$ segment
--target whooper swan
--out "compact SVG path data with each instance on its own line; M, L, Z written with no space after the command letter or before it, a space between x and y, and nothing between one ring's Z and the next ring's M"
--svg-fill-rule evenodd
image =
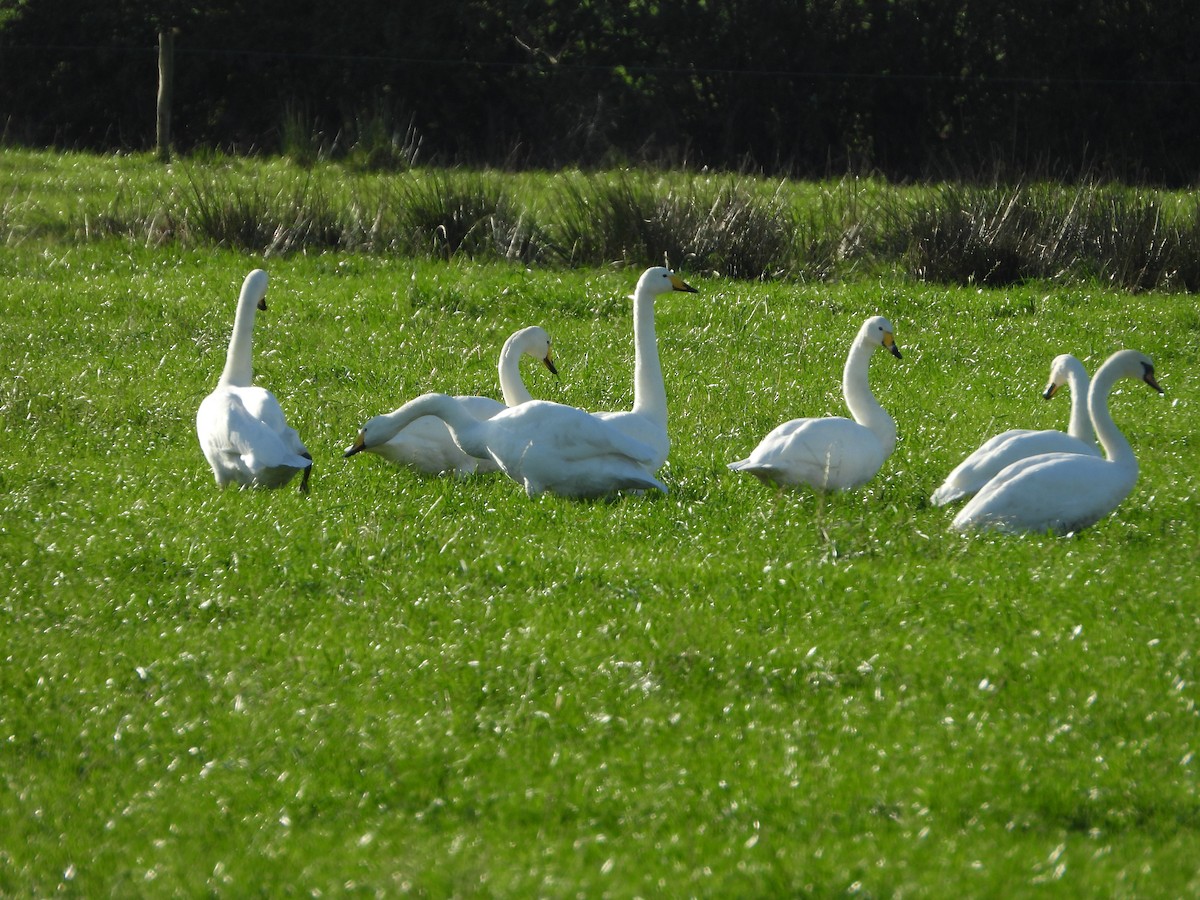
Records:
M452 473L462 476L498 471L498 466L493 460L473 457L458 447L445 423L434 415L415 420L395 434L391 439L366 449L394 463L410 467L425 474L436 475ZM530 326L514 333L506 341L500 353L498 372L504 403L483 396L459 396L455 398L465 411L477 419L488 419L508 406L515 406L533 399L522 380L519 365L522 355L528 355L540 360L553 374L558 375L551 351L551 339L545 330L538 326Z
M650 473L654 455L652 449L581 409L538 399L502 410L489 419L477 420L454 397L432 393L420 396L391 413L375 417L362 426L353 445L344 454L348 457L390 439L396 432L422 416L436 416L445 422L461 449L475 457L492 459L504 474L523 486L531 499L546 491L568 498L588 498L604 496L622 490L658 489L666 493L666 487Z
M1071 354L1061 354L1052 361L1050 380L1043 394L1044 399L1050 399L1065 385L1069 385L1071 393L1071 409L1067 433L1056 430L1011 429L989 439L959 464L931 496L932 504L939 506L954 502L975 493L1002 469L1020 459L1049 452L1067 452L1100 455L1087 407L1089 378L1081 362Z
M851 489L863 485L873 477L893 450L896 442L896 423L874 398L868 382L868 367L871 356L878 347L886 348L898 359L903 358L894 341L892 324L885 318L876 316L865 320L852 345L843 372L843 395L854 420L841 417L803 418L789 421L773 429L746 459L728 464L731 470L750 473L767 483L787 487L806 485L824 491Z
M307 493L313 459L293 428L288 426L278 401L270 391L252 385L251 345L256 309L266 310L265 297L268 279L264 271L256 269L245 278L239 297L225 366L215 390L202 401L197 414L196 425L201 448L213 471L217 484L273 488L285 485L299 472L303 472L300 490Z
M1137 351L1123 350L1111 355L1095 374L1088 392L1088 411L1106 457L1074 453L1048 453L1016 461L997 474L967 504L951 523L955 530L989 530L1005 532L1053 532L1063 534L1082 530L1110 514L1131 491L1138 477L1138 463L1131 446L1115 424L1108 409L1108 397L1116 381L1125 378L1141 380L1161 394L1162 390L1155 380L1152 359Z
M605 421L629 436L651 447L654 454L649 469L656 472L665 462L669 451L667 397L658 351L655 327L654 301L657 296L675 291L694 293L698 291L665 267L650 267L641 275L632 296L635 355L634 400L632 411L595 412L596 417Z

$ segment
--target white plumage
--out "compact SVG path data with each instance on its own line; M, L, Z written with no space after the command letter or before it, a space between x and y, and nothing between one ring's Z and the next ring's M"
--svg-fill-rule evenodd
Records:
M961 462L930 497L934 505L941 506L974 494L1006 466L1023 458L1051 452L1081 453L1096 456L1100 453L1087 407L1089 379L1081 361L1069 354L1061 354L1052 361L1050 380L1043 394L1044 399L1049 399L1066 384L1071 390L1071 408L1068 431L1019 429L1011 429L991 438Z
M1121 350L1111 356L1095 374L1088 392L1088 411L1106 457L1074 453L1051 453L1030 457L1011 464L989 481L956 516L951 526L957 530L990 530L1006 532L1073 532L1088 527L1111 513L1131 491L1138 477L1138 463L1132 448L1115 424L1108 409L1108 397L1116 381L1124 378L1141 379L1161 394L1150 358L1133 350Z
M252 385L253 376L251 359L252 337L256 309L266 309L265 297L268 280L265 272L257 269L246 275L239 298L225 366L216 389L203 400L197 413L196 428L202 450L213 471L217 484L272 488L285 485L299 472L304 472L300 489L307 492L312 459L296 431L287 425L279 402L270 391Z
M655 457L653 449L580 409L547 401L535 400L504 409L486 420L475 419L454 397L433 393L416 398L393 412L373 418L363 425L354 444L344 453L348 457L379 444L421 416L436 416L446 423L459 446L472 456L492 460L507 476L523 486L531 499L546 491L569 498L599 497L623 490L667 489L649 471Z
M747 458L729 464L730 470L751 473L766 483L795 488L807 484L818 490L843 490L861 486L873 477L893 450L896 440L896 423L876 400L870 390L868 372L870 358L877 348L885 347L898 359L901 355L894 341L892 324L885 318L878 316L865 320L852 345L843 372L843 395L854 420L841 417L805 418L792 420L777 427L764 438Z
M634 401L632 410L594 413L596 417L612 425L625 434L651 447L654 454L650 467L651 471L657 471L666 461L669 451L667 396L658 352L655 325L654 301L657 296L675 291L697 293L695 289L665 267L650 267L639 277L633 296L634 341L635 347Z
M479 459L464 452L455 442L446 424L436 416L426 416L413 421L388 440L365 449L397 464L407 466L426 474L437 475L449 473L465 476L498 471L498 465L491 459ZM545 330L538 326L530 326L513 333L506 341L499 356L498 373L504 403L483 396L456 396L456 400L467 413L479 420L488 419L503 409L533 400L521 377L519 365L522 355L529 355L541 361L552 373L557 374L551 351L551 339Z

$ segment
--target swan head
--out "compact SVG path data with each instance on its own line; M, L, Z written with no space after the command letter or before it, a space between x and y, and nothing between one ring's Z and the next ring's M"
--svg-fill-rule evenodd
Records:
M895 342L893 327L889 320L882 316L873 316L865 321L858 335L858 341L870 347L881 346L889 350L892 355L898 359L903 358Z
M558 372L552 354L552 342L548 333L541 326L530 326L517 332L509 339L520 352L541 361L551 373L557 376Z
M365 450L370 450L388 442L412 422L425 416L433 416L442 419L453 432L457 422L464 427L471 423L478 424L472 415L465 410L456 398L441 393L431 392L414 398L392 412L375 416L361 426L353 444L344 451L343 456L349 457Z
M635 292L634 297L645 294L656 296L674 291L698 293L696 289L687 284L683 279L665 267L652 267L645 270L639 279Z
M1060 354L1051 361L1050 379L1043 393L1043 398L1049 400L1065 385L1070 382L1072 375L1081 375L1086 377L1086 373L1080 361L1071 354Z
M1155 379L1155 371L1152 359L1145 354L1132 350L1123 350L1115 353L1107 360L1102 368L1112 370L1116 378L1130 378L1143 381L1162 395L1163 390Z
M268 279L266 272L261 269L255 269L246 276L241 291L242 297L248 298L258 310L267 310L265 296L267 291Z
M391 427L390 416L382 415L368 420L358 431L354 443L344 451L343 457L348 458L361 452L385 443L397 433L398 429Z

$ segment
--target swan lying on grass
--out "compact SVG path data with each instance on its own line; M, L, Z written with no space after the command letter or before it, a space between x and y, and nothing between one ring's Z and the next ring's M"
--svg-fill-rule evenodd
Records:
M397 464L407 466L426 474L437 475L449 473L465 476L497 471L499 467L491 458L481 459L464 452L455 442L446 424L434 415L415 419L388 440L365 449ZM515 406L533 399L521 377L519 363L524 354L540 360L552 374L559 374L552 358L550 336L540 326L530 326L514 333L506 341L501 351L498 368L500 384L504 403L483 396L460 396L454 397L464 410L478 420L488 419L507 407Z
M313 460L295 430L288 426L278 401L270 391L252 385L251 345L256 309L266 310L265 296L268 280L265 271L256 268L245 278L239 297L225 366L215 390L202 401L197 414L196 427L201 448L213 471L217 484L272 488L285 485L299 472L303 472L300 491L307 492Z
M931 497L931 504L941 506L974 494L1006 466L1021 459L1044 453L1059 452L1079 453L1099 456L1095 433L1087 408L1089 379L1081 361L1069 354L1061 354L1052 361L1050 380L1042 396L1050 400L1063 385L1069 385L1072 395L1068 431L1019 429L1011 429L989 439L955 468Z
M1045 532L1068 533L1086 528L1110 514L1128 495L1137 481L1139 466L1131 446L1115 424L1109 412L1108 397L1116 381L1125 378L1141 380L1160 393L1151 359L1137 351L1123 350L1111 355L1095 374L1088 392L1089 417L1107 457L1075 453L1049 453L1030 457L1007 466L977 493L952 521L955 530L990 530L1006 532Z
M523 486L531 499L547 491L567 498L589 498L605 496L618 491L655 489L666 492L666 487L649 472L655 457L653 449L580 409L552 402L535 400L504 409L489 419L477 420L454 397L433 393L418 397L393 412L373 418L362 426L354 444L344 452L347 457L387 441L398 431L422 416L435 416L445 422L460 448L475 457L492 460L505 475Z
M863 485L873 477L893 450L896 442L896 423L874 398L868 382L868 364L874 351L883 346L898 359L903 358L894 341L892 325L887 319L877 316L865 320L852 345L844 368L843 395L854 420L841 417L801 418L784 423L768 433L747 458L729 464L730 470L751 473L766 483L787 487L806 485L824 491L851 489Z

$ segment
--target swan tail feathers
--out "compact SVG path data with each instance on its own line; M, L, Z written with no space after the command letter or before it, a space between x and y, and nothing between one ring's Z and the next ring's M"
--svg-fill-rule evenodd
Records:
M930 500L931 504L935 506L944 506L966 497L968 492L956 486L943 484L931 495Z
M766 463L756 462L751 459L747 459L728 464L728 468L737 472L746 472L768 483L775 483L781 480L784 471L776 466Z

